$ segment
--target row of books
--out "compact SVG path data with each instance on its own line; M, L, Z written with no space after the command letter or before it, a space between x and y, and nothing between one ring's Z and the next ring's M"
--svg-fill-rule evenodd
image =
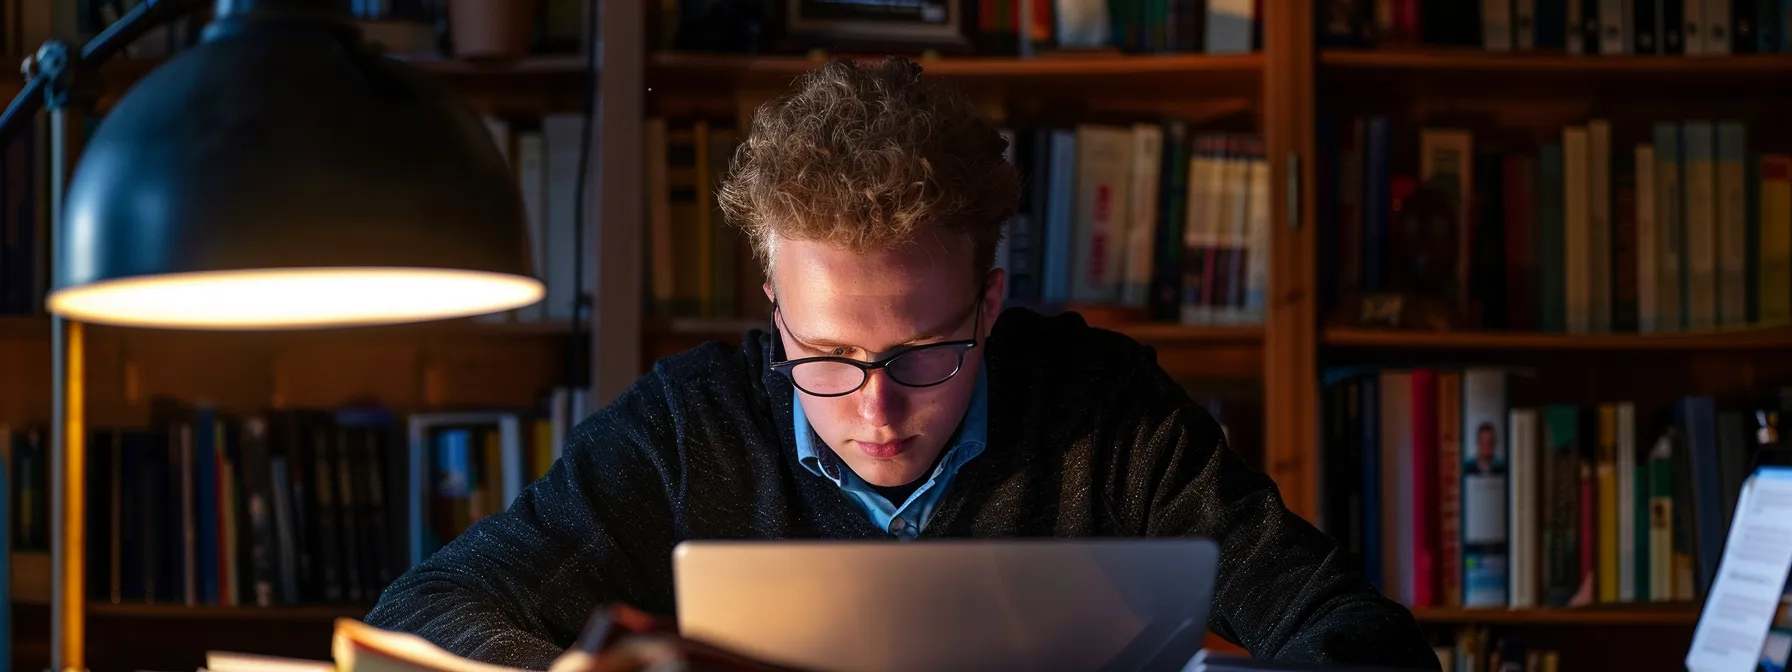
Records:
M1451 327L1579 333L1681 331L1792 320L1792 156L1750 148L1747 126L1735 121L1688 120L1632 128L1597 119L1564 127L1558 135L1538 139L1441 127L1419 128L1416 152L1395 150L1415 144L1385 117L1375 116L1322 126L1322 142L1337 160L1336 178L1322 186L1329 216L1326 276L1340 279L1330 301L1342 322L1373 322L1384 317L1359 305L1358 299L1390 294L1441 305Z
M1554 649L1537 646L1527 641L1523 632L1509 632L1480 625L1470 624L1456 629L1451 635L1448 642L1434 646L1442 672L1558 672L1561 668L1560 652Z
M506 118L486 115L483 121L518 182L527 215L532 268L547 290L542 301L517 309L476 318L488 322L567 322L577 315L582 321L588 313L589 296L596 283L596 246L591 203L595 202L592 188L580 192L580 170L584 117L578 113L555 113L536 118ZM582 192L588 206L581 213L577 207Z
M1335 372L1325 391L1324 526L1344 544L1371 582L1393 598L1415 607L1565 607L1600 603L1677 602L1700 600L1710 586L1740 487L1763 440L1776 441L1782 401L1720 406L1712 397L1683 397L1658 419L1639 415L1633 402L1523 405L1511 402L1508 371L1497 368L1417 368Z
M1181 121L1137 125L1084 124L1071 128L1040 128L1013 132L1012 146L1023 177L1022 200L997 256L1007 273L1009 298L1020 303L1110 305L1148 309L1155 318L1192 324L1261 323L1268 275L1269 173L1261 138L1249 134L1193 131Z
M400 574L482 519L502 510L555 462L584 392L560 388L544 400L544 409L398 414L374 405L238 413L159 399L151 428L93 428L88 439L88 590L93 599L118 603L260 606L324 603L367 604ZM6 461L14 552L48 550L46 434L40 427L17 431Z
M1319 39L1322 45L1360 47L1423 44L1480 48L1489 51L1558 51L1580 55L1642 55L1701 56L1792 51L1787 39L1792 13L1781 0L1484 0L1478 3L1455 0L1328 0L1320 4Z
M1261 45L1261 3L1250 0L982 0L972 3L917 3L880 11L919 23L945 24L945 11L961 11L957 23L962 44L942 44L948 48L992 56L1029 56L1054 51L1071 52L1116 51L1131 53L1244 53ZM762 19L737 10L726 12L700 4L668 2L649 16L654 44L661 49L720 52L766 52L796 49L797 42L782 39L790 19L783 8L768 10ZM826 8L804 6L803 12L826 12ZM893 31L888 41L899 42L902 38Z
M648 269L645 285L647 314L655 317L756 318L769 316L769 303L759 288L763 277L744 232L724 220L716 194L728 169L739 138L732 127L703 120L692 121L653 117L646 120L644 142L647 227L644 246Z

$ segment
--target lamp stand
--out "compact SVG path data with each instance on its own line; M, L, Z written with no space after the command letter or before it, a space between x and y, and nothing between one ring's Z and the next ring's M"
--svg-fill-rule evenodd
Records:
M52 566L52 608L50 672L85 672L86 502L86 450L83 324L51 314L52 383L51 474ZM65 41L46 42L30 65L48 80L45 103L50 129L50 208L49 235L53 258L59 258L65 226L67 189L85 137L84 124L94 105L78 50Z

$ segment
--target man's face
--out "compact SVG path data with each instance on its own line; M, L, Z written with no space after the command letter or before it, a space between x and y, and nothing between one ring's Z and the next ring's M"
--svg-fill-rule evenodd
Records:
M958 373L942 384L917 389L892 382L887 369L873 372L860 390L838 397L821 397L799 392L800 404L817 434L859 477L878 487L903 485L922 478L956 430L967 409L981 364L982 342L1000 309L1003 280L1000 270L992 273L981 298L972 277L973 249L968 239L941 236L938 240L897 249L859 253L812 241L778 240L773 256L772 280L765 289L778 306L779 328L786 359L822 356L840 356L870 362L907 346L973 338L977 303L984 309L979 347L968 350Z

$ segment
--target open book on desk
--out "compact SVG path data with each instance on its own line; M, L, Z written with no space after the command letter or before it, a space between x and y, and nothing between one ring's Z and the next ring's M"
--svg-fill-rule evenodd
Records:
M625 606L614 605L593 614L573 649L556 661L549 672L620 672L630 670L664 669L667 663L691 672L806 672L750 659L725 650L678 636L674 624ZM331 648L334 661L310 661L226 652L208 653L205 672L518 672L522 670L469 660L450 653L416 635L383 630L352 619L336 619Z
M225 652L208 652L205 670L209 672L521 672L517 669L473 661L454 655L415 635L382 630L353 619L336 619L332 643L333 662L302 660Z

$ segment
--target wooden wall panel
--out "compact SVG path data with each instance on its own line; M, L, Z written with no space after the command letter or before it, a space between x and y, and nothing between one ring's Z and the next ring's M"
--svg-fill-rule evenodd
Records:
M269 391L270 405L285 408L330 407L361 399L377 399L383 404L396 408L415 408L422 405L421 356L417 344L410 342L367 342L306 344L280 349L271 355L273 373Z

